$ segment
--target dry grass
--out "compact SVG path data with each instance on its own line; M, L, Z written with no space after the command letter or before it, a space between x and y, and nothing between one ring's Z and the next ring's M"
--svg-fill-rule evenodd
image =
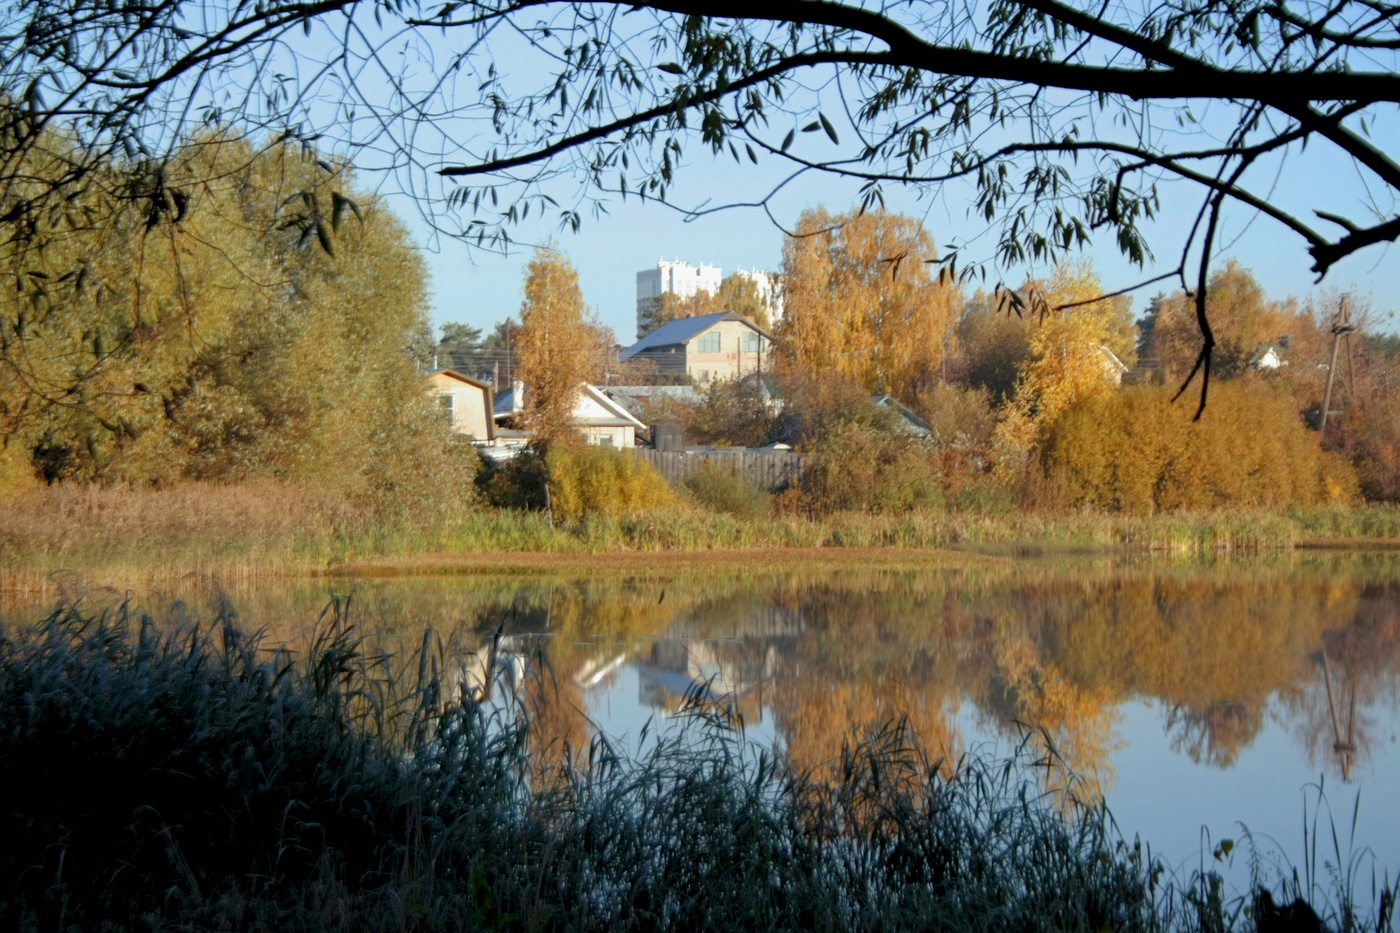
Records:
M42 597L52 594L57 583L50 579L57 571L102 569L111 582L158 581L195 573L216 573L230 582L303 571L311 564L335 557L339 543L363 530L359 513L347 499L291 483L261 480L238 484L190 483L166 488L56 485L0 506L0 589Z

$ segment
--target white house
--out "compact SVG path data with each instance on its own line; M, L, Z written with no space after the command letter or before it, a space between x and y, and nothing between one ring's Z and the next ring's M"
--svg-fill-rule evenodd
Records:
M600 389L587 383L580 383L577 401L572 414L572 423L583 435L589 445L606 447L629 448L636 445L636 431L647 427L623 407L605 395ZM510 389L497 395L495 399L494 420L499 427L521 428L520 417L524 411L524 399L528 387L517 380Z

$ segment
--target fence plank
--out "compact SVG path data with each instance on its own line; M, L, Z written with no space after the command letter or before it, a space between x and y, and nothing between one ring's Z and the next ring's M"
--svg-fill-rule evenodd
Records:
M742 474L757 486L772 491L780 491L800 479L803 471L803 456L795 451L739 448L714 450L662 451L641 447L633 448L635 455L646 461L674 486L681 486L687 476L699 469L707 462L736 474Z

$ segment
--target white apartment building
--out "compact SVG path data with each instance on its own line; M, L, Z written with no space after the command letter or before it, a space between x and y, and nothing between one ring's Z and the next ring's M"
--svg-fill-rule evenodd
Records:
M769 309L770 324L775 327L782 318L784 307L781 292L776 275L755 269L741 269L736 269L733 274L751 281L755 284L758 295L765 303Z
M684 300L703 290L717 295L720 287L722 275L719 267L707 264L695 266L685 262L660 260L655 268L636 273L637 301L637 333L641 335L645 313L650 310L652 301L669 292Z

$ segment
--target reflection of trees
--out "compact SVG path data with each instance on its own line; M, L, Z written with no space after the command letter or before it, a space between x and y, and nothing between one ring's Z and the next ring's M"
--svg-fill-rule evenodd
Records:
M1321 634L1319 649L1310 656L1309 676L1283 696L1283 706L1291 713L1292 730L1308 752L1310 764L1327 768L1349 783L1355 763L1367 757L1375 726L1367 711L1389 683L1393 690L1395 677L1400 668L1400 611L1392 594L1368 591L1358 600L1350 625Z
M1087 685L1070 680L1050 661L1041 657L1034 643L1027 637L1000 637L992 648L998 663L997 685L990 693L998 697L1005 718L1040 729L1051 745L1041 777L1045 789L1066 805L1071 794L1083 802L1097 801L1114 783L1115 776L1110 755L1121 745L1113 731L1120 717L1111 704L1116 700L1109 687Z
M565 742L581 747L591 738L586 692L618 663L661 660L663 636L686 648L677 670L718 673L741 694L739 708L749 722L770 710L795 762L806 766L834 760L852 731L906 714L934 752L956 753L963 743L948 721L948 711L969 700L1007 737L1020 737L1013 720L1046 729L1067 765L1107 787L1118 703L1129 697L1151 697L1165 709L1165 729L1175 750L1214 767L1230 767L1261 731L1271 704L1309 754L1346 774L1335 745L1352 745L1362 759L1372 727L1364 715L1400 673L1400 574L1393 556L1381 564L1287 560L1255 565L1056 568L1033 562L966 570L818 569L752 578L697 573L688 577L484 578L374 582L356 589L351 618L368 637L366 647L408 664L427 626L442 634L445 657L467 657L480 649L503 621L533 677L545 686L538 738L557 760ZM269 642L301 650L326 598L326 583L235 598L245 625L269 629Z
M1166 730L1173 750L1187 754L1192 761L1226 769L1233 765L1241 748L1249 745L1263 726L1263 707L1258 704L1249 704L1233 700L1223 700L1201 708L1178 704L1171 707L1167 715Z

